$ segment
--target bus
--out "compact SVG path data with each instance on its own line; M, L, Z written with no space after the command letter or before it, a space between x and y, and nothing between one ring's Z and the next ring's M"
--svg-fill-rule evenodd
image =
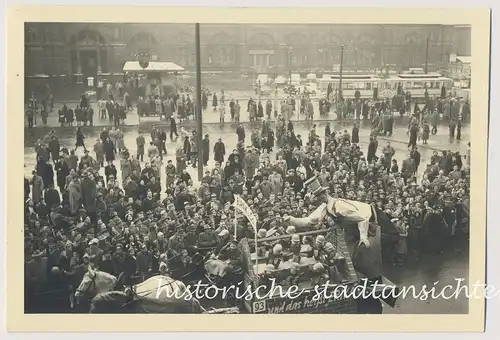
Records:
M354 74L342 76L342 91L344 98L354 98L356 91L359 91L360 98L373 98L374 92L374 88L377 88L379 98L391 98L397 94L398 85L401 85L404 91L408 90L411 94L412 98L424 98L426 88L429 96L441 96L444 87L446 94L453 86L453 79L444 77L437 73L422 74L408 73L401 73L396 75L391 75L385 78L379 76L374 74L362 75ZM326 93L328 86L331 82L333 91L338 90L340 81L340 75L336 74L334 75L324 75L322 79L318 79L318 85L320 90Z

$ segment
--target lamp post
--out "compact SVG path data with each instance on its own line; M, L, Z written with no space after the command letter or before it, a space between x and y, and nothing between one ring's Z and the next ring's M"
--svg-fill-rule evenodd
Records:
M426 75L428 72L428 61L429 45L429 39L427 36L426 41L425 62L424 71Z
M427 36L425 39L425 52L424 69L424 73L427 74L428 74L428 60L430 47L432 47L432 46L429 41L429 39ZM412 59L412 64L414 68L415 66L415 57L413 54L411 57ZM414 34L420 38L424 37L419 33ZM412 46L411 51L414 51L414 49Z
M343 74L343 70L344 56L345 46L343 45L341 47L340 56L340 60L339 79L339 102L342 97L342 88Z
M288 47L287 49L288 53L289 75L290 82L291 82L292 70L292 47Z
M292 72L291 67L292 69L292 47L285 44L281 44L281 45L285 50L286 48L288 59L287 58L288 62L287 60L288 65L289 81L291 84L291 78Z
M201 183L203 176L203 131L202 114L202 110L201 77L201 59L200 36L200 24L196 22L195 27L196 53L196 106L197 128L197 141L198 163L198 179Z
M342 120L342 113L343 115L342 108L342 88L343 74L343 70L344 54L345 46L341 45L340 55L340 59L339 80L339 86L337 102L337 109L338 107L337 117L340 117Z

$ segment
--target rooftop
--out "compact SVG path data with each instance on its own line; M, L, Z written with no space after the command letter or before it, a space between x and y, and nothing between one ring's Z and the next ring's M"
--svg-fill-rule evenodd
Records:
M127 61L123 67L123 71L128 72L175 72L184 71L184 68L172 62L149 62L148 68L143 68L140 66L138 61Z
M472 57L470 56L457 56L457 60L458 60L463 63L466 64L471 64Z

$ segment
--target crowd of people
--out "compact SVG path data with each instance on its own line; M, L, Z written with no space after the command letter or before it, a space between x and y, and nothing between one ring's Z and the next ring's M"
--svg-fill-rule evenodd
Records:
M54 130L35 143L36 165L31 178L25 178L25 255L27 292L29 296L57 287L72 292L81 280L88 266L122 277L125 284L140 281L156 273L167 273L176 279L185 280L198 273L204 248L231 262L235 273L240 265L235 240L254 237L254 229L233 208L234 195L239 195L258 216L258 238L290 234L290 250L299 244L310 245L311 250L302 255L283 250L283 242L265 242L255 252L269 254L265 275L287 267L293 275L284 278L287 284L295 280L298 268L305 263L313 263L314 280L321 280L324 269L337 259L331 244L323 239L297 238L295 230L286 223L286 216L300 217L309 215L319 204L307 191L304 182L315 175L332 196L370 203L386 213L398 228L400 239L396 246L384 249L385 259L402 264L409 244L417 251L441 252L447 238L454 234L468 215L470 180L470 156L448 151L434 153L421 178L417 178L421 161L417 145L418 138L425 143L435 133L443 112L447 112L451 138L461 139L462 115L467 113L456 100L428 99L422 111L416 105L408 125L408 154L399 165L395 158L395 149L389 142L380 149L377 135L392 135L394 123L393 110L397 106L401 115L408 113L410 100L404 94L393 100L345 100L335 111L340 119L354 117L372 120L372 132L366 153L361 150L358 125L354 123L351 131L334 131L328 123L323 134L314 124L305 138L295 132L291 117L295 112L313 120L314 108L308 95L303 93L298 97L290 95L280 101L279 113L276 101L250 98L245 106L251 121L261 121L261 127L253 129L248 136L242 123L236 126L238 144L230 153L221 137L212 145L208 134L199 146L197 131L177 130L177 123L195 115L195 101L188 95L138 96L137 109L139 116L157 115L170 121L170 143L176 143L175 162L166 159L167 130L157 127L138 133L133 153L125 145L123 132L118 129L132 106L127 87L122 84L117 95L112 87L101 88L97 105L99 117L114 123L114 127L102 130L98 140L90 145L82 131L81 126L93 126L94 113L88 97L84 94L74 110L64 106L59 112L61 126L72 126L76 118L77 133L75 146L62 145ZM241 105L238 100L230 99L227 113L224 91L219 94L203 91L202 105L205 110L211 94L213 111L219 112L221 125L229 112L232 122L240 122ZM199 161L203 162L206 174L198 183L191 178L187 167L196 167ZM320 115L328 115L336 101L319 101ZM82 157L77 156L76 152L81 147L85 150ZM208 169L211 157L216 165Z

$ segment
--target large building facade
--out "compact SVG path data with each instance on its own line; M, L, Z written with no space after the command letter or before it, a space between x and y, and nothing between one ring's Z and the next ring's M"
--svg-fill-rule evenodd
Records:
M471 55L470 27L438 25L269 25L262 24L250 25L229 25L201 24L201 58L203 70L245 72L262 72L278 74L312 69L335 70L340 63L340 46L344 45L344 69L370 70L386 67L405 69L412 67L422 67L427 59L430 69L446 68L451 54ZM125 61L135 60L138 53L149 53L152 60L174 62L189 70L195 70L195 47L194 24L43 23L27 23L25 27L25 76L73 77L78 74L83 77L101 75L120 75Z

